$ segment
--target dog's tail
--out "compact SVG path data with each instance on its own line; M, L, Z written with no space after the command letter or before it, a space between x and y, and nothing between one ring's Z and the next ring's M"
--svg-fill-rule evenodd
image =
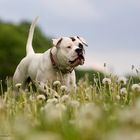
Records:
M36 17L32 23L30 27L28 38L26 46L26 55L34 54L35 53L32 46L32 43L34 31L37 21L39 17Z

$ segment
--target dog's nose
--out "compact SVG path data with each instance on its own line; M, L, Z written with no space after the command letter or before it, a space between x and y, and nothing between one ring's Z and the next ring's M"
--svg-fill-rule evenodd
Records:
M75 51L79 54L83 53L82 52L82 48L77 48Z

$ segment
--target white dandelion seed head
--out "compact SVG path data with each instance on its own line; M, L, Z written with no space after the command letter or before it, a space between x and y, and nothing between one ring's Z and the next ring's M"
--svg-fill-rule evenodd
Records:
M127 94L127 89L125 88L121 88L120 91L120 95L124 95Z
M49 112L49 110L53 109L55 106L55 104L51 103L47 103L43 108L42 106L42 111Z
M15 86L15 87L19 88L23 85L21 83L17 83Z
M45 100L47 98L42 94L41 94L37 96L37 100Z
M123 77L119 77L117 82L120 84L125 85L127 84L127 78Z
M69 91L68 90L67 86L63 85L60 87L60 90L63 92Z
M104 78L102 81L103 84L106 85L110 85L111 83L111 79L109 78Z
M63 112L62 107L60 110L60 105L58 110L58 107L54 106L56 105L49 105L51 104L47 105L48 106L44 109L47 121L50 123L54 123L58 121L61 121L63 117L64 113L64 110Z
M77 111L75 119L76 125L80 130L91 130L93 128L94 124L94 122L95 122L100 118L101 114L101 110L96 106L94 105L96 104L91 103L87 103L83 105L82 105L80 109Z
M49 100L48 98L47 103L51 104L55 104L54 105L58 103L60 101L58 99L54 98L50 99Z
M78 115L80 118L84 118L94 120L100 117L100 112L101 114L100 110L95 104L91 103L86 103L85 105L81 105L83 106L81 107L79 112Z
M59 99L60 97L58 93L56 91L53 95L53 98Z
M52 89L50 89L51 91L47 93L47 95L49 99L54 98L55 98L59 99L60 97L58 93L54 90Z
M59 104L56 104L56 109L63 111L67 111L65 110L67 109L65 105L61 103L57 103Z
M53 86L60 86L61 84L61 82L59 81L54 81L53 84Z
M133 84L131 88L132 90L132 91L136 92L140 92L140 85L138 84Z
M63 117L63 112L62 111L57 109L57 108L54 109L49 111L48 117L50 122L52 121L53 122L57 121L61 121Z

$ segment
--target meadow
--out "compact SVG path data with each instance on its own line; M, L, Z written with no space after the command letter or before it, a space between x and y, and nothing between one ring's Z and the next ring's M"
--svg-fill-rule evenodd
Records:
M77 88L76 92L72 91L68 95L67 91L67 87L63 85L58 81L55 81L52 86L46 89L46 95L41 94L40 95L38 91L34 91L31 82L29 85L29 90L25 91L21 89L21 84L16 85L19 89L19 96L15 96L12 89L11 82L7 79L7 89L8 90L4 91L2 85L2 80L1 83L0 90L1 94L0 99L0 139L5 140L72 140L136 140L140 139L140 86L139 81L135 82L131 76L128 78L124 77L120 77L112 74L106 75L102 78L99 73L95 75L90 76L91 81L86 74L84 78L79 80L77 84ZM139 77L138 71L136 71L138 79Z

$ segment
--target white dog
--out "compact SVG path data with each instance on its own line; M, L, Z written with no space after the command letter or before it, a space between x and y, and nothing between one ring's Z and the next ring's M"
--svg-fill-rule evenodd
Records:
M85 60L84 55L84 46L88 46L87 45L84 39L80 37L76 36L72 37L62 37L57 39L53 39L53 47L43 53L35 53L32 47L32 42L34 31L35 26L37 21L37 17L32 23L32 24L30 28L29 34L26 47L26 55L21 61L17 67L13 77L13 80L14 88L16 88L15 84L21 83L23 86L29 77L33 82L42 83L45 85L49 82L50 83L55 82L53 81L59 80L62 84L67 86L69 90L73 87L77 86L76 85L75 73L74 68L79 65L83 65ZM43 91L42 86L40 86L42 92Z

